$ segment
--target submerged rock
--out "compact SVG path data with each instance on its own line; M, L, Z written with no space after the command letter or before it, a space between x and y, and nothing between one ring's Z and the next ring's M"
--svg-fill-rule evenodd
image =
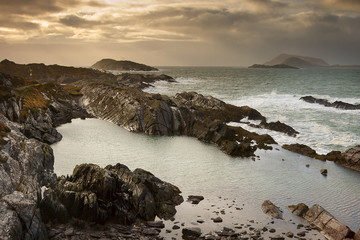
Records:
M282 213L279 207L275 206L270 200L265 200L267 201L264 201L261 207L262 211L266 214L274 218L280 219L284 218L282 216Z

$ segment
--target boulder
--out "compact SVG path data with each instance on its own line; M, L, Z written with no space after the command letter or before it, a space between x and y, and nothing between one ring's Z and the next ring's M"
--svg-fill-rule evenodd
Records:
M274 218L280 219L284 218L282 216L282 213L279 207L275 206L270 200L265 200L267 201L264 201L261 207L262 211L266 214Z
M182 231L182 238L186 240L190 240L197 239L201 236L201 229L197 227L186 227L188 228L183 228Z
M304 215L308 210L309 209L307 205L303 203L300 203L296 205L292 205L288 206L288 208L294 215L298 216L303 217Z

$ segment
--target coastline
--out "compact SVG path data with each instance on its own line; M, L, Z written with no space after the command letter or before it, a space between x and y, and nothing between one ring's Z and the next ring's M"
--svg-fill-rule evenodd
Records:
M205 128L207 128L206 130L202 130L198 136L194 135L199 139L205 142L211 142L217 144L217 142L221 139L219 146L222 147L224 146L223 143L228 144L228 142L222 142L230 140L234 142L233 143L233 145L225 145L225 150L228 154L240 155L245 154L242 156L248 156L248 151L253 153L254 152L256 148L252 150L251 149L247 144L246 149L244 149L241 145L234 143L235 142L239 140L237 139L233 140L234 134L235 133L229 133L226 127L223 127L223 125L219 125L217 121L213 121L209 123L205 121L201 120L201 124L205 124ZM205 113L210 114L208 115L212 116L208 108L206 111L206 108L210 105L211 110L215 110L218 108L224 110L224 104L213 98L209 98L202 96L197 95L196 93L192 93L190 100L189 98L188 100L187 95L181 97L186 100L184 103L184 101L180 99L180 104L184 104L180 106L187 106L185 105L189 102L186 101L190 101L190 106L194 108L194 107L199 109ZM135 90L135 98L128 100L130 99L124 99L129 102L130 104L132 100L134 100L141 104L142 104L144 100L146 104L149 99L149 96L151 96L151 101L157 104L164 102L168 102L168 98L166 96L156 95L157 94L148 95L140 91L131 89L133 90L126 92L130 95L127 95L131 97ZM260 119L264 120L264 116L258 115L257 111L253 109L245 108L241 114L241 117L248 116L256 119ZM40 141L41 140L49 142L48 143L57 141L59 140L58 138L59 138L57 133L52 131L52 134L56 137L58 137L56 139L49 138L49 136L43 133L42 132L40 137L38 137ZM168 133L165 132L169 130L161 130L161 128L155 129L156 130L144 131L149 134L162 135L172 135ZM38 128L33 131L28 131L27 133L29 138L38 136L37 135L39 130L41 133L41 129L38 129ZM71 116L66 115L65 121L61 119L56 121L61 122L67 122L77 115L69 115ZM130 122L131 123L128 128L128 130L135 131L139 131L138 126L134 125ZM97 93L99 92L96 89L96 84L91 88L87 89L88 93L85 92L85 96L87 94L89 95L91 91L94 91L94 88ZM247 136L251 138L249 139L255 139L259 137L255 135L249 135ZM51 129L54 129L54 124L49 124L51 125L47 125L45 126ZM198 98L199 102L191 102L191 101L194 97ZM31 126L34 126L40 122L35 120L36 121L33 121ZM263 143L260 141L256 140L258 143L261 147ZM84 102L90 102L94 100L91 98ZM110 118L105 115L105 117L100 117L102 118L110 120L108 119ZM9 111L5 111L9 118L9 115L10 117ZM160 109L162 109L167 108L163 105ZM100 112L96 113L95 111L96 115L103 114ZM47 167L51 170L52 169L52 165ZM155 110L160 105L155 105ZM46 134L48 134L49 129L46 129ZM241 118L237 115L235 115L235 118ZM93 114L94 112L94 106L92 108ZM35 119L30 114L30 118ZM72 102L69 106L73 107ZM175 105L175 106L179 107L180 105L179 104ZM134 109L130 109L130 112L135 110ZM45 122L44 118L40 121ZM193 114L195 113L190 111L189 113ZM50 113L50 118L52 117L55 119ZM124 116L120 116L120 121L121 119ZM155 114L155 119L157 119L158 120L156 115ZM271 141L266 144L273 143ZM75 108L79 107L76 104ZM216 126L211 124L216 123ZM215 127L214 130L210 128ZM173 124L171 121L171 125L174 126ZM143 98L144 95L147 98ZM169 112L167 109L165 112ZM5 142L7 138L5 136ZM225 140L220 138L223 138L224 136ZM40 183L34 183L37 185ZM190 136L193 135L191 132ZM85 82L81 83L79 84L85 84L83 83ZM150 107L154 107L152 106L150 105ZM124 124L120 124L118 125L122 125ZM246 133L244 134L248 134L250 133ZM84 94L83 91L82 94ZM173 98L172 101L174 101ZM232 107L229 108L232 109ZM59 108L56 109L59 110ZM136 108L135 111L137 111ZM229 109L226 110L229 111ZM161 110L160 113L162 113ZM38 116L37 119L39 119ZM88 84L87 87L89 86ZM106 95L105 93L104 96ZM110 95L113 96L115 95ZM10 115L13 116L15 115ZM141 123L141 118L140 121ZM29 128L32 129L31 127Z

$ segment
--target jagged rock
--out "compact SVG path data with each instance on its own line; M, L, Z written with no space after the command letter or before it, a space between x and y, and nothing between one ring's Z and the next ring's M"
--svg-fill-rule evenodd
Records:
M36 201L26 198L23 193L15 191L13 193L8 195L4 196L2 200L15 212L19 219L23 227L27 230L24 234L23 239L48 239L46 228L42 221L41 216L39 210L36 205L37 205Z
M288 208L294 215L298 216L303 217L304 215L308 210L309 209L307 205L303 203L298 203L300 204L288 206Z
M310 103L317 103L325 106L326 107L330 107L343 109L348 110L355 110L360 109L360 104L351 104L340 101L336 101L332 103L325 99L320 99L310 96L303 96L305 97L301 97L300 99Z
M261 207L262 211L266 214L274 218L281 219L282 219L282 213L279 207L275 206L270 200L265 200L267 201L264 201Z
M193 195L189 195L187 201L191 202L193 204L197 204L201 201L205 199L204 198L203 196Z
M191 240L196 239L201 236L201 229L196 227L189 227L187 228L183 228L182 231L182 238L186 240Z
M1 239L8 240L22 240L23 238L23 229L22 224L16 212L11 209L6 203L2 202L0 202L0 235Z
M178 188L168 183L162 181L150 173L141 169L136 169L133 173L124 165L119 164L102 168L93 164L82 164L75 167L72 175L68 179L63 177L56 182L52 187L57 196L52 196L51 192L51 188L46 190L44 195L52 197L45 198L43 204L49 208L63 212L62 204L71 216L89 221L104 222L113 219L122 224L131 224L138 218L145 220L152 220L157 216L168 219L176 213L175 206L179 204L183 201ZM67 214L63 214L64 218Z

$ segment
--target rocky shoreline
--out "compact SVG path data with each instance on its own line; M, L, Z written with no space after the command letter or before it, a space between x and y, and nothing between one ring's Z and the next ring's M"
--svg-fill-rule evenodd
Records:
M0 69L6 69L16 76L0 73L0 212L3 217L0 221L0 238L6 239L85 239L140 238L160 239L157 221L152 225L144 224L156 218L170 219L176 212L175 207L183 201L180 190L175 186L162 181L147 171L140 169L132 171L120 164L103 168L90 164L78 165L71 176L57 178L53 172L54 156L50 144L60 141L62 137L55 128L76 118L94 117L109 121L131 131L155 135L182 135L195 137L201 141L214 144L222 151L232 156L251 157L257 149L272 149L271 144L277 143L268 135L260 135L241 128L228 126L227 122L238 122L243 119L258 120L262 123L254 127L265 128L294 136L299 132L282 122L269 122L256 110L246 106L238 107L227 104L220 100L193 92L179 93L172 97L158 94L145 93L141 90L157 80L174 81L171 77L164 75L142 75L123 74L118 76L89 69L79 69L54 65L46 66L41 64L19 65L9 61L2 61L0 65ZM327 159L332 156L335 162L359 171L359 146L342 154L335 153L322 157L310 151L310 157ZM201 237L207 239L247 238L225 228L222 234ZM257 233L248 236L254 239L262 239ZM65 83L73 83L70 85L60 85L56 82ZM201 236L196 233L196 238Z

